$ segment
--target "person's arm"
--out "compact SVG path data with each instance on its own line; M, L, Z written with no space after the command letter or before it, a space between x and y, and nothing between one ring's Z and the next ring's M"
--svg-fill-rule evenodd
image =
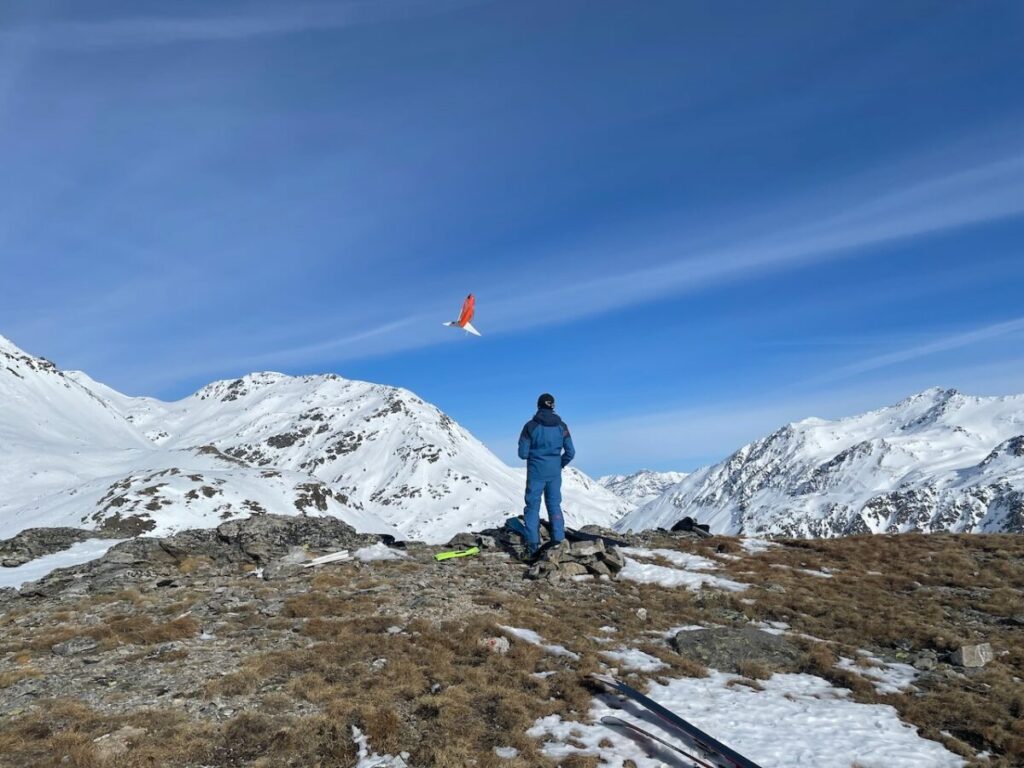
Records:
M563 430L563 453L561 459L561 465L563 468L569 464L575 457L575 450L568 427L563 422L562 426Z
M527 422L520 435L518 446L518 454L520 459L525 460L529 459L530 448L532 440L529 428L531 422Z

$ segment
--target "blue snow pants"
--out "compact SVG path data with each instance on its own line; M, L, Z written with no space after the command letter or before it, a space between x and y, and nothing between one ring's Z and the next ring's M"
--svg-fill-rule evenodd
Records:
M540 503L543 495L550 523L553 542L558 543L564 539L564 522L561 506L561 473L547 478L528 472L525 499L524 517L528 550L531 554L536 552L540 545Z

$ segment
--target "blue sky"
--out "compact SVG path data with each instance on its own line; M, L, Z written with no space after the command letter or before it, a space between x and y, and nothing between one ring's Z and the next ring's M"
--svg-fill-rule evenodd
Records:
M539 391L552 391L574 431L580 467L593 474L640 468L693 469L792 419L839 416L886 404L931 385L990 395L1024 392L1024 9L1020 2L771 3L607 2L191 2L14 0L0 7L0 332L22 347L130 393L178 399L213 379L267 369L296 373L328 372L408 387L450 413L508 461ZM442 327L469 290L477 293L479 340Z

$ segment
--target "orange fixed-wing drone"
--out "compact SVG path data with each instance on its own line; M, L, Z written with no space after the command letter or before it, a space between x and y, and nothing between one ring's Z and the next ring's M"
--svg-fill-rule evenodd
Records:
M476 330L470 322L474 315L475 309L475 299L473 294L469 294L463 303L461 311L457 320L443 323L444 326L457 327L462 329L477 336L481 336L480 332Z

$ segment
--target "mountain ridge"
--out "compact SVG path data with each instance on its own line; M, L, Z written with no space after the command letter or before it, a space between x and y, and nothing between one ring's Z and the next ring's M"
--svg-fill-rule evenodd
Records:
M1018 462L1016 452L1024 440L1024 395L979 398L936 386L874 411L835 420L811 418L787 424L767 436L743 446L720 463L697 471L652 501L625 516L616 526L621 530L669 526L686 515L707 523L718 533L815 537L863 533L920 531L991 532L1024 530L1024 461Z

